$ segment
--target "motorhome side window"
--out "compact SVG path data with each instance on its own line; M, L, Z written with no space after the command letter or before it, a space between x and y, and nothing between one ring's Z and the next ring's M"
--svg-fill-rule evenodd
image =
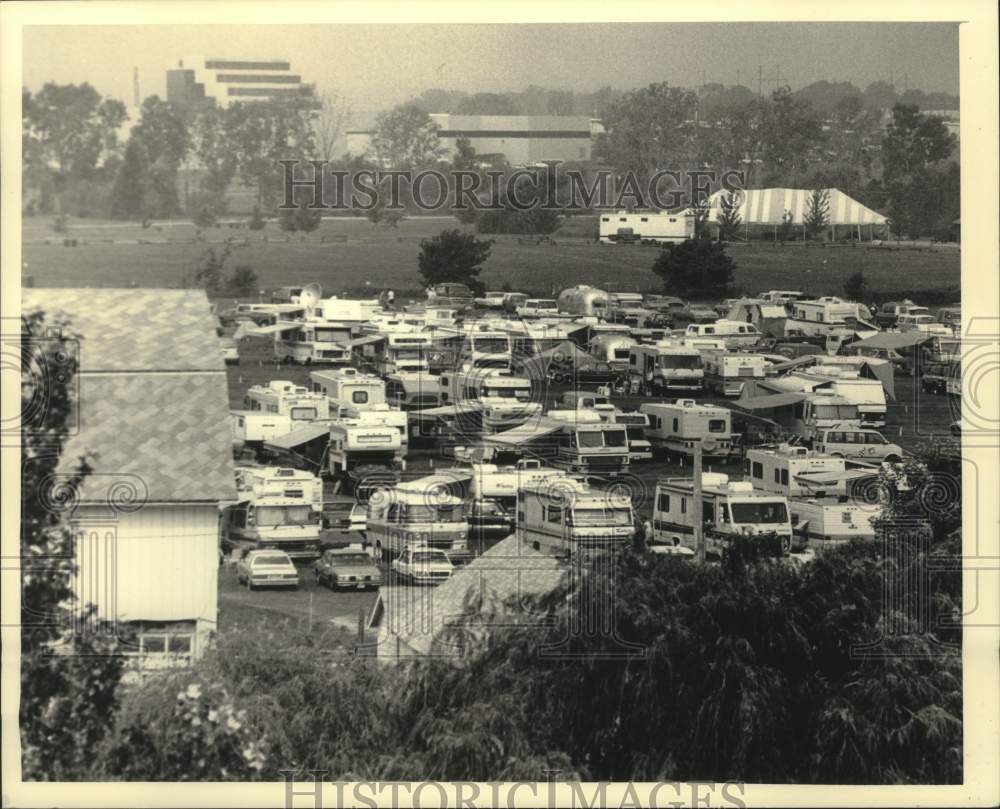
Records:
M752 467L752 475L754 478L761 479L763 478L763 464L759 462L753 462Z
M780 483L783 485L788 485L789 481L789 473L787 469L781 469L780 472Z
M709 431L712 432L725 432L725 421L722 419L710 419L708 423Z
M681 505L681 510L682 515L687 513L687 498L682 497L680 501Z
M355 403L363 404L368 402L368 391L356 391L352 393L352 401Z
M673 422L673 430L675 433L678 432L679 428L679 419L674 417Z
M562 509L558 506L548 505L545 507L546 511L546 521L557 524L561 523Z
M670 512L670 495L663 493L659 494L658 510L662 512Z

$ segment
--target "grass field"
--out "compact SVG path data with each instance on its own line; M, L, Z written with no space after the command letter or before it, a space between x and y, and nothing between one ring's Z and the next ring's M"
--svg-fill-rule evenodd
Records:
M264 231L235 230L225 226L204 231L205 242L194 242L197 230L190 222L159 223L144 230L139 224L73 220L67 234L54 234L47 218L26 219L22 229L24 271L37 286L178 287L199 262L207 247L231 237L250 242L235 248L229 266L248 265L257 273L262 289L319 281L327 293L358 293L368 286L415 293L419 288L417 261L420 240L460 224L445 218L406 219L396 229L377 227L360 217L325 219L318 230L307 237L284 234L271 222ZM735 284L751 293L773 288L789 288L817 294L841 294L844 281L854 272L863 270L872 291L903 293L919 300L920 291L960 286L960 251L953 245L893 249L843 245L804 248L801 244L737 243L728 248L737 265ZM650 291L658 289L658 279L650 270L657 253L656 247L600 245L582 235L587 229L576 222L564 229L574 235L554 234L555 245L533 244L527 237L499 236L481 276L489 288L499 288L505 281L514 289L546 296L580 282L613 290ZM114 244L112 240L146 240L146 244ZM62 246L65 236L80 241L77 247Z

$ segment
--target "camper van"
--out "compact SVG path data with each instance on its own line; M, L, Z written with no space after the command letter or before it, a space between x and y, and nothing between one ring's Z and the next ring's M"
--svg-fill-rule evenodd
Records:
M600 318L606 317L609 306L608 294L604 291L596 288L584 285L579 285L562 291L558 297L557 304L560 312L579 317L584 316Z
M706 349L701 352L704 368L706 389L727 397L738 397L742 395L748 380L763 379L770 364L762 354L734 352L716 349Z
M638 345L634 339L626 335L606 335L595 338L590 345L590 354L600 361L605 362L615 371L627 371L630 364L630 351Z
M781 445L775 449L756 449L748 451L746 461L746 477L756 489L788 496L794 535L807 543L823 545L840 544L853 538L873 539L875 535L873 521L880 516L881 503L871 504L849 497L848 482L864 479L865 472L848 472L844 459L812 451L800 446Z
M395 427L373 425L357 419L341 419L331 423L327 456L327 472L339 483L338 492L358 495L359 499L366 500L374 489L394 485L399 481L401 472L406 468L399 431Z
M634 345L629 350L629 370L631 378L638 379L641 390L647 395L660 395L676 391L700 391L703 386L704 374L700 352L695 348L682 345L674 341L662 341L649 345Z
M642 242L652 241L661 243L680 242L693 238L695 233L695 221L693 215L685 213L647 212L630 213L625 211L601 214L599 225L599 241L604 244Z
M523 543L542 552L559 556L571 556L578 552L616 550L630 542L635 530L635 515L630 499L609 497L608 493L592 489L584 482L570 478L562 478L527 484L519 489L517 499L516 533Z
M878 430L863 428L853 423L835 423L817 430L811 444L817 452L859 461L890 462L899 462L903 456L903 451L900 446L888 441Z
M690 399L679 399L672 403L643 403L638 410L649 417L647 436L654 447L685 455L694 455L696 442L702 442L703 456L707 458L727 458L734 452L731 413L727 408L700 403Z
M222 548L227 554L235 549L281 549L293 559L313 559L319 556L322 519L322 480L308 472L290 468L253 466L236 468L237 503L222 508L220 530Z
M731 481L727 475L718 473L702 473L702 501L700 509L694 500L694 484L692 478L670 478L659 481L656 486L653 515L654 543L687 547L695 551L694 530L695 520L700 520L703 527L707 553L720 555L729 537L736 535L776 534L780 536L784 551L790 551L792 546L792 529L786 496L758 491L747 481Z
M694 339L706 337L723 339L726 347L731 349L748 347L756 345L762 338L761 332L752 324L742 322L726 320L718 320L712 323L692 323L687 326L684 335L685 339Z

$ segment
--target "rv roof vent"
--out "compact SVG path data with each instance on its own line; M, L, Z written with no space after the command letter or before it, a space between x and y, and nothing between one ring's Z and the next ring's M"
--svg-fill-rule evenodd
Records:
M738 492L753 492L753 484L749 481L735 481L728 484L729 491Z
M676 401L676 404L683 407L693 407L697 404L695 400L691 399L682 399Z

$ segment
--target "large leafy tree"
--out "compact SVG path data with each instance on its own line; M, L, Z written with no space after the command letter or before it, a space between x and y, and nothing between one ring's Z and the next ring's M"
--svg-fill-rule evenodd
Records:
M691 239L680 243L666 245L656 259L651 270L662 279L666 292L683 297L700 296L710 297L723 294L733 279L733 272L736 266L732 258L726 253L724 244L706 239Z
M411 103L398 106L377 116L371 136L371 156L379 165L396 170L415 170L434 166L445 157L445 150L440 142L437 126L426 112L417 105Z
M485 289L478 276L491 251L493 240L483 240L470 233L464 233L458 230L446 230L432 238L421 240L418 266L422 282L425 287L447 282L464 283L474 290L480 292Z

